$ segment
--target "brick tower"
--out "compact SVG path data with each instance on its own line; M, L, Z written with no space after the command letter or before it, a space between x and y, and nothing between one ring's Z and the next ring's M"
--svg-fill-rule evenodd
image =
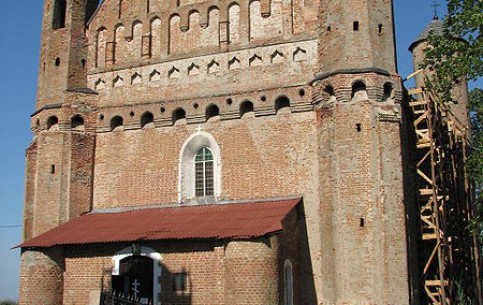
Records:
M94 0L45 0L37 107L32 119L33 142L27 150L27 174L20 304L98 304L117 291L128 295L132 284L141 285L142 303L203 305L241 304L305 304L409 304L400 129L401 82L395 65L392 1L216 0L104 0L100 5ZM142 272L133 266L149 266Z
M322 287L331 287L325 301L329 304L407 304L409 300L407 280L407 259L402 167L401 119L402 85L396 70L392 1L379 0L369 1L324 1L320 8L319 53L320 70L312 82L313 98L321 101L317 111L319 119L321 198L321 227L332 226L332 235L322 235L323 249L332 249L322 260L331 262L335 278L322 274L323 281Z
M90 120L90 114L97 94L87 88L87 39L85 29L86 22L97 7L97 0L68 1L64 0L45 0L41 44L38 89L36 110L31 116L31 128L34 134L34 139L28 148L26 154L27 163L23 239L32 238L90 210L92 191L92 177L95 134L86 133L85 126ZM26 251L22 252L22 261L20 301L29 303L58 304L62 301L62 273L64 268L62 250L54 248L44 252Z

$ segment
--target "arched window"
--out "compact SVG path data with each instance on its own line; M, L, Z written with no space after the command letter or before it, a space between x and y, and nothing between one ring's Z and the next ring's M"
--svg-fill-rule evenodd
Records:
M178 202L188 202L193 200L199 203L204 203L213 202L221 196L221 150L214 137L209 133L202 131L198 131L189 137L185 142L180 152L179 165L178 198Z
M388 82L384 84L383 89L383 100L384 102L388 102L393 100L395 94L393 85L389 82Z
M280 96L275 102L275 109L277 113L281 110L283 109L284 112L290 112L290 101L288 97L284 96Z
M153 125L154 118L152 113L150 112L146 112L142 115L141 120L141 128L143 128L147 125L149 124Z
M194 164L195 172L195 197L206 197L214 195L214 160L213 155L210 149L206 147L199 149L195 156Z
M218 117L219 115L219 110L218 106L214 105L210 105L210 106L206 108L205 116L207 121L211 119L211 118Z
M162 255L151 248L139 245L139 250L135 252L134 245L124 249L116 253L112 258L113 267L111 270L111 280L112 290L115 290L117 295L123 295L127 296L126 289L132 288L133 280L145 284L138 286L140 302L144 304L158 304L158 299L161 291L160 280L162 276Z
M284 264L284 305L293 305L293 272L292 265L291 261L287 259Z
M79 115L75 115L71 120L71 129L77 131L84 131L84 119Z
M253 103L250 101L245 101L241 104L240 109L240 116L242 117L246 114L250 113L253 114L254 108Z
M173 124L175 124L179 121L186 119L186 114L185 110L181 108L177 108L173 113L172 120L173 120Z
M47 130L59 130L58 127L59 120L58 119L56 116L52 116L48 118L47 123Z
M110 123L111 131L112 131L123 126L123 118L119 116L116 116L112 118Z
M365 83L359 80L360 81L356 81L352 86L352 93L351 98L355 101L367 100L368 98L367 89Z

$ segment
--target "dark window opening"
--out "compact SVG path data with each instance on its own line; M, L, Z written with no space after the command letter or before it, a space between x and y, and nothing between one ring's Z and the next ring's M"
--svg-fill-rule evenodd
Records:
M55 173L56 169L55 165L53 163L50 168L50 173L53 174Z
M179 108L173 112L173 124L174 124L178 121L186 118L186 113L184 109L180 108Z
M82 58L81 63L82 68L85 68L86 66L86 61L87 60L83 59Z
M115 294L119 295L130 296L144 304L152 304L153 296L153 260L148 257L138 255L134 255L125 258L120 261L119 271L119 275L112 276L112 289ZM136 290L136 295L134 295L133 288Z
M331 86L329 85L325 87L324 90L325 93L332 97L333 96L335 96L334 88Z
M141 128L145 127L148 124L153 123L154 119L153 114L151 112L147 112L143 114L141 118Z
M365 221L363 217L361 217L360 220L360 227L364 227L365 225Z
M354 31L358 31L359 29L359 22L358 21L354 21L353 24L353 29Z
M356 130L357 132L361 132L362 128L361 129L361 125L362 124L358 123L356 125Z
M206 110L205 114L206 120L208 120L214 117L220 116L219 115L219 108L215 105L210 105Z
M182 272L178 273L174 273L173 276L173 291L177 292L178 291L186 291L187 289L187 273L185 272Z
M366 90L366 86L363 81L358 81L354 83L352 87L352 96L350 97L354 98L357 94L361 92L365 92Z
M58 56L55 60L55 66L60 66L60 59Z
M110 128L111 126L111 131L119 127L123 126L123 118L119 116L116 116L111 119Z
M384 29L382 24L379 24L378 26L378 30L379 34L382 34Z
M241 104L240 109L240 115L242 118L245 114L249 113L252 113L254 111L254 107L252 102L248 101L245 101Z
M55 116L50 117L47 121L47 130L54 129L58 127L58 122L59 122L57 117Z
M392 84L388 82L389 83L385 83L383 89L383 101L390 101L393 97L394 93L394 89Z
M77 115L71 119L71 129L79 131L83 131L84 129L84 120L81 116Z
M67 6L66 4L66 0L55 0L54 6L53 17L53 21L52 26L54 30L62 28L65 28L66 10Z
M282 109L286 109L284 108L290 109L290 101L286 96L282 96L278 98L275 103L275 108L276 112L277 112Z

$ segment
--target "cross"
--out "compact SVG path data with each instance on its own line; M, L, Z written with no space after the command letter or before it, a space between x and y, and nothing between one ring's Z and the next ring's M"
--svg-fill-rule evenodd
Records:
M138 288L141 284L136 278L135 280L132 284L132 290L134 293L134 298L137 299L140 292L138 289Z
M434 0L432 5L430 6L433 7L434 11L434 14L433 19L439 19L438 14L438 6L439 8L440 4L438 4L436 0Z
M199 132L203 131L203 127L201 124L199 125L198 126L196 129L197 132Z

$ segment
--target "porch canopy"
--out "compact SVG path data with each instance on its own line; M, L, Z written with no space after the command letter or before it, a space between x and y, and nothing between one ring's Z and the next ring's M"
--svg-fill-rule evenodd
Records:
M17 247L26 248L45 248L54 246L122 242L146 241L155 240L206 239L245 239L259 237L279 232L283 229L282 222L286 215L300 203L301 198L252 202L187 206L147 208L117 212L94 212L80 216L22 243Z

